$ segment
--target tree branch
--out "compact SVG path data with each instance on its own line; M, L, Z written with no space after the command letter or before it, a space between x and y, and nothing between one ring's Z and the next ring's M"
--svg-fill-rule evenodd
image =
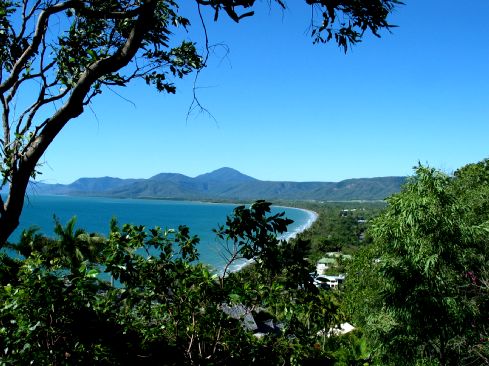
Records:
M0 216L4 216L5 212L5 207L3 199L0 194Z
M256 0L196 0L198 5L204 5L211 6L215 11L214 21L217 21L220 9L223 9L228 15L233 20L238 23L242 18L248 17L254 15L254 11L252 11L238 15L235 10L236 7L248 8L253 6Z
M14 169L9 173L11 185L9 195L5 204L4 214L0 218L0 224L2 228L0 232L0 247L5 243L8 237L19 224L19 218L22 211L26 190L29 182L29 178L34 174L37 163L55 137L70 120L80 115L83 111L85 98L88 94L93 84L104 75L108 75L119 70L128 64L134 57L142 45L146 36L154 23L154 14L159 0L144 0L141 6L140 14L133 25L125 42L113 55L96 61L90 65L86 69L80 76L69 97L62 107L55 112L52 116L43 122L43 127L38 136L31 140L28 147L22 156L17 156L18 161ZM18 79L21 72L32 55L37 52L45 32L49 16L60 11L76 6L76 1L68 1L49 8L41 12L36 27L36 31L31 44L17 61L9 78L0 85L0 95L10 88Z
M45 93L43 94L43 98L39 100L30 108L31 110L29 114L27 119L26 124L22 130L23 131L19 131L19 134L24 135L29 130L32 125L32 122L38 110L43 106L61 99L67 95L71 89L67 88L60 93L49 98L44 98ZM33 136L37 136L37 133L45 124L46 121L39 125L33 135ZM31 144L29 143L26 148Z
M29 12L27 12L28 0L23 0L22 15L22 21L20 33L15 37L17 42L19 45L24 36L27 24L27 22L31 19L34 14L37 9L38 11L41 1L42 0L37 0L36 2L31 8Z
M73 7L79 14L92 18L101 19L121 20L133 18L141 14L141 6L134 9L123 11L97 11L87 7L81 2L78 2L77 6Z
M33 169L37 162L51 142L69 120L76 117L82 113L85 98L88 94L93 83L103 76L117 71L128 64L140 48L144 38L153 23L153 14L158 0L146 0L141 7L140 15L130 33L124 45L118 49L114 55L96 61L89 66L87 68L79 78L77 83L73 89L71 95L64 105L50 118L45 121L45 126L37 138L33 142L23 158L22 163L25 167L24 169Z
M9 76L0 86L0 94L4 94L6 90L10 89L18 79L22 70L24 69L28 61L38 50L40 44L45 34L48 22L50 16L73 7L76 5L77 1L69 0L69 1L51 6L47 8L40 13L33 38L31 43L15 63Z
M0 96L0 101L2 105L3 109L2 118L3 131L4 135L4 140L2 140L2 151L10 142L10 132L9 115L10 111L8 103L5 98L1 93Z

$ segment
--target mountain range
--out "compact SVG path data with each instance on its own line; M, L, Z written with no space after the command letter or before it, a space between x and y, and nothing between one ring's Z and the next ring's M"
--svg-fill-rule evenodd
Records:
M277 181L262 181L241 173L231 168L222 168L212 172L200 175L194 178L175 173L162 173L147 179L123 179L110 177L94 178L81 178L70 184L47 184L39 182L31 182L29 191L36 194L116 197L121 198L149 198L195 200L253 200L257 199L276 200L308 200L331 201L356 200L381 200L399 191L401 186L405 181L407 177L385 177L350 179L337 182L299 182Z

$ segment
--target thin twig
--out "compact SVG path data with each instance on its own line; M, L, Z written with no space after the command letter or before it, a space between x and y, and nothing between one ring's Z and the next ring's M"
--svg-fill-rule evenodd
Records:
M209 40L207 28L202 14L200 2L197 2L198 13L204 33L205 41L205 51L203 61L201 67L197 69L193 84L193 99L191 103L187 112L186 121L188 122L189 117L195 109L199 109L201 113L205 113L217 123L217 121L210 111L201 104L199 99L197 95L197 84L200 74L204 67L206 67L210 52Z

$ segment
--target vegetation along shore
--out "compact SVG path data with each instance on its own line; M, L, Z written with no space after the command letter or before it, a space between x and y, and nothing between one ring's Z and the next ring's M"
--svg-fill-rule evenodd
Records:
M409 177L402 176L413 158L447 162L451 168L487 155L487 61L486 36L488 1L474 0L463 13L459 2L380 0L202 0L188 1L176 0L0 0L0 176L0 365L220 365L453 366L489 365L489 159L466 165L449 174L419 163ZM216 273L199 252L200 238L182 223L168 229L146 224L142 214L136 215L140 222L113 219L104 235L77 226L76 219L54 220L53 235L45 235L31 227L17 233L30 191L40 194L81 196L87 201L95 197L247 202L225 211L226 220L211 232L223 246L224 270ZM70 184L45 184L38 179L43 172L58 182L89 174L154 174L153 168L212 169L223 164L236 164L259 175L311 180L304 182L260 180L228 167L190 177L179 173L159 173L147 179L81 178ZM288 232L291 219L272 209L272 203L309 210L310 222L296 236ZM207 115L218 108L224 127L217 130L191 123L195 114ZM175 94L178 86L185 90L186 129L177 126L183 99L161 100L161 93ZM312 52L296 41L306 28L314 45L334 44L333 51L323 48ZM337 182L314 181L354 175L375 176L378 172L400 176L348 179ZM347 52L358 43L365 47L346 59L335 50ZM239 52L232 69L224 67L235 50ZM118 107L134 98L141 108ZM233 265L252 260L252 264L234 272ZM229 53L226 39L237 46Z
M258 201L249 206L239 206L214 233L227 244L230 264L238 259L255 259L254 263L237 272L213 273L204 265L198 263L198 237L190 235L189 227L181 226L175 230L147 229L142 226L112 224L108 237L96 236L75 227L74 221L55 227L56 238L47 238L31 230L25 231L19 243L7 244L8 248L18 251L24 259L0 254L0 296L3 306L0 310L1 345L5 362L31 360L45 364L91 362L115 364L137 363L184 364L260 364L265 363L282 364L391 365L408 364L457 365L467 361L483 364L488 354L487 329L487 229L489 200L489 161L464 166L450 176L431 168L420 166L399 193L382 202L276 202L281 205L300 207L310 211L312 225L282 246L279 237L287 232L288 219L281 213L271 213L268 201ZM117 287L102 278L117 279ZM160 255L146 255L156 249ZM411 347L404 347L408 338Z

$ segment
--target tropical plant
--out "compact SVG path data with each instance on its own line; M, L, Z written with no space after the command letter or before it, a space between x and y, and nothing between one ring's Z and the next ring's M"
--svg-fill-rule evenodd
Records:
M191 364L225 365L232 364L300 364L312 360L328 362L336 359L325 331L343 321L336 295L315 288L299 266L292 265L304 253L297 247L288 248L287 243L278 241L275 235L283 232L289 222L282 214L270 215L270 203L259 201L249 207L238 207L218 231L222 237L236 242L246 256L255 258L257 264L236 273L219 273L198 262L198 237L191 235L188 227L182 226L177 230L147 229L142 226L112 224L109 236L92 257L85 253L84 233L75 228L75 219L70 220L65 227L56 222L57 238L49 240L27 231L24 236L35 243L29 245L24 258L0 257L0 337L1 361L6 364L160 364L170 365Z
M470 350L480 350L487 333L487 292L482 285L487 266L489 221L487 212L479 209L488 205L487 184L488 178L487 161L482 164L463 167L452 177L431 168L420 166L416 168L416 172L400 193L388 199L388 207L373 223L370 232L374 242L358 254L349 270L346 285L348 292L348 309L356 323L362 327L369 342L374 357L380 364L433 365L460 365L469 358Z

